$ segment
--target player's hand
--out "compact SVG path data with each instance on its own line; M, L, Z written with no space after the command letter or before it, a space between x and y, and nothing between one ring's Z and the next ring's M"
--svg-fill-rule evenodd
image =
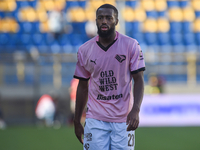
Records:
M84 134L84 129L81 123L79 122L74 121L74 125L75 131L76 136L81 143L83 144L82 134L83 136Z
M134 110L131 110L127 117L126 124L128 125L127 130L127 131L136 130L138 128L139 122L139 112Z

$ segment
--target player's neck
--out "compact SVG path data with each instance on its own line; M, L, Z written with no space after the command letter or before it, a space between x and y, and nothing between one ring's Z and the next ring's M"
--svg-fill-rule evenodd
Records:
M110 36L106 37L100 37L99 35L99 41L101 44L102 45L105 47L106 47L114 41L116 36L116 32L113 32Z

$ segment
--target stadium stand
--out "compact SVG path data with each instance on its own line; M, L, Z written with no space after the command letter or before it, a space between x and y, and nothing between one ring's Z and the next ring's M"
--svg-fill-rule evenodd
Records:
M86 33L85 28L87 21L95 21L95 11L102 3L109 3L117 6L118 0L8 0L0 0L0 54L13 54L17 51L21 51L30 55L32 48L37 48L40 55L41 54L75 54L77 51L79 46L90 38ZM143 0L139 1L135 0L125 0L125 7L122 11L122 16L125 22L125 34L138 40L145 53L151 53L152 51L156 53L186 53L193 52L200 53L200 0ZM64 26L70 26L70 29L64 29L63 34L56 39L52 35L48 23L49 13L55 9L62 10L63 20ZM186 81L185 75L181 76L175 75L176 76L170 75L165 77L169 80L179 80ZM11 76L13 77L6 76L6 83L15 82L16 76ZM25 76L27 79L27 83L30 83L31 79ZM8 78L12 79L8 82L7 82ZM170 59L166 59L169 60L168 64L170 64Z

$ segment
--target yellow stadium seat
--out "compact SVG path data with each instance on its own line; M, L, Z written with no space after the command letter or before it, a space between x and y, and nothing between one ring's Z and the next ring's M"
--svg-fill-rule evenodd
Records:
M55 8L60 9L58 10L63 10L66 6L66 1L64 0L55 0L55 2L54 0Z
M145 20L143 24L143 31L146 32L157 32L158 26L157 28L157 23L156 19L150 18L149 18Z
M196 19L193 23L193 31L196 32L200 32L200 18Z
M11 24L10 28L10 32L15 33L17 33L19 29L19 26L17 22L15 21L17 20L11 19L10 19L9 23Z
M4 12L4 11L8 11L8 6L6 1L0 1L0 10Z
M158 18L157 21L157 31L160 32L168 32L170 28L169 20L166 18Z
M30 7L28 9L27 7L26 16L26 20L30 22L34 22L39 20L38 19L35 9L34 9Z
M122 12L122 15L125 21L130 22L134 21L135 17L135 15L134 10L130 7L125 7Z
M47 12L48 11L53 11L55 8L55 4L53 0L43 0L43 4Z
M155 0L155 7L156 11L163 11L167 10L167 4L166 0Z
M48 16L46 11L43 9L37 9L36 11L37 17L39 22L44 22L48 20Z
M14 11L15 10L17 6L16 1L12 0L10 0L7 2L8 10L9 11Z
M100 6L105 3L103 0L90 0L90 6L91 4L93 8L94 6L94 9L96 9Z
M155 5L154 0L141 0L141 5L146 11L150 11L155 10Z
M72 22L82 22L86 21L86 17L85 12L83 9L84 8L78 7L74 8L71 8L69 12L69 15Z
M138 6L135 10L135 20L141 22L143 22L146 18L147 17L146 14L145 10L143 8L139 7Z
M114 0L104 0L104 3L110 4L116 6L116 1Z
M183 20L186 21L190 21L190 22L194 21L195 17L195 13L193 8L191 7L185 7L187 8L183 8Z
M174 8L171 8L168 10L169 18L170 21L175 21L179 22L183 21L183 14L182 9L177 7L172 7Z
M39 27L40 29L41 34L42 33L46 33L50 32L49 25L48 26L48 21L44 21L46 22L41 22Z
M94 21L96 18L96 13L95 15L96 11L93 7L88 8L90 7L87 7L85 10L85 12L86 20L90 21Z
M200 11L200 0L192 0L191 4L192 2L192 7L193 7L195 11Z
M1 22L1 31L6 33L9 32L16 33L19 29L19 25L18 24L14 19L10 18L4 18Z

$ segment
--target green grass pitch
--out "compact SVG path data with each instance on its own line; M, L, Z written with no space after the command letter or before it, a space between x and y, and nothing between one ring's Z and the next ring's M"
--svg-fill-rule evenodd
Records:
M48 128L44 128L40 129L36 127L32 126L18 126L16 127L12 126L4 130L0 130L0 149L3 150L82 150L82 146L76 138L74 134L74 130L73 127L63 127L59 129ZM135 150L200 150L200 127L153 127L149 128L141 127L136 130L136 145Z

